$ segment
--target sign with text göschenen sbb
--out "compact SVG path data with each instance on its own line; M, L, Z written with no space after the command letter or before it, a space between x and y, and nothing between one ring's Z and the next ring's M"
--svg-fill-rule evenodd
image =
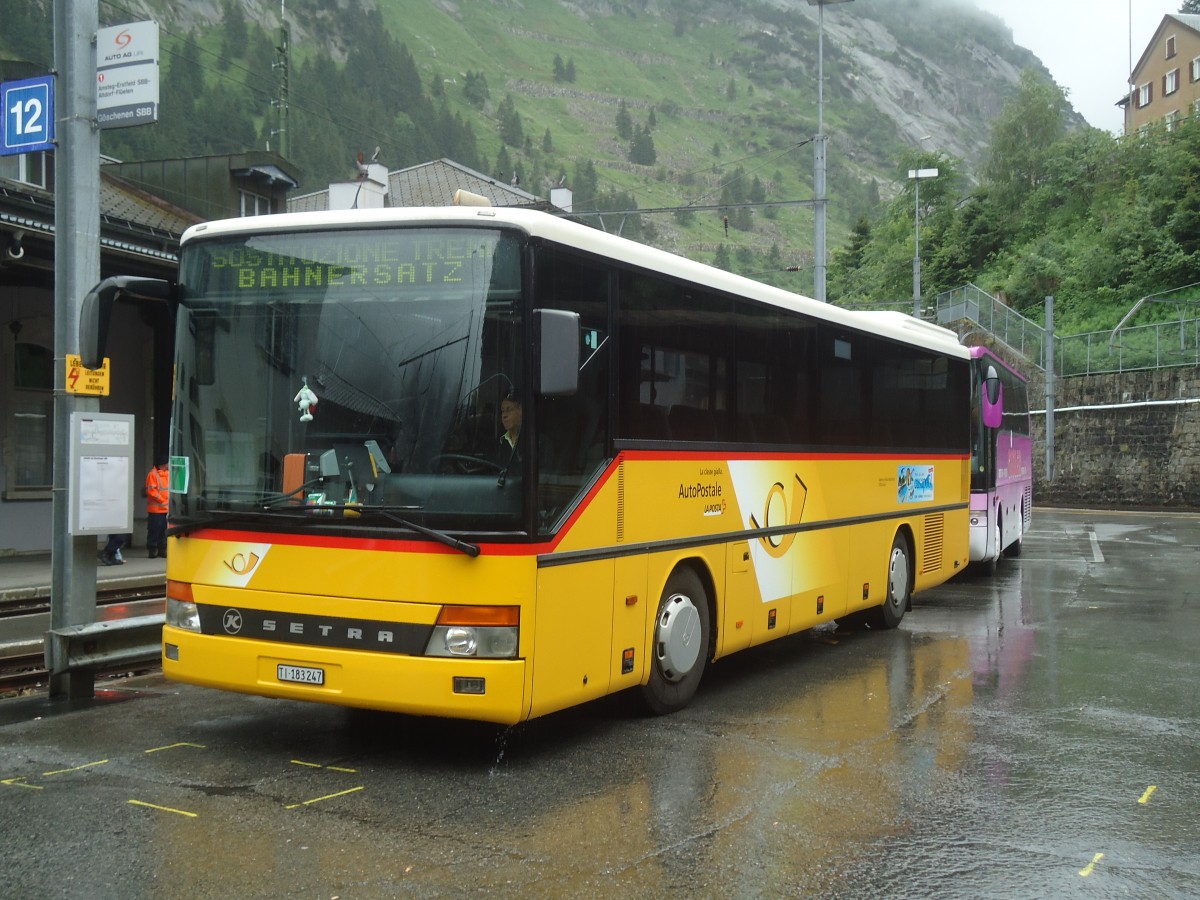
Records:
M96 55L97 61L97 121L101 129L125 127L152 123L158 120L159 96L158 59L159 45L159 27L156 22L148 21L99 29L97 33Z
M54 78L52 74L38 77L3 83L0 87L3 117L3 141L0 145L0 155L12 155L53 149L54 135Z

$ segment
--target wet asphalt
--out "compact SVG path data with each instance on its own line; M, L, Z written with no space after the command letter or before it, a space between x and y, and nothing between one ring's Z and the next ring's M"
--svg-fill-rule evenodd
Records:
M1200 515L1037 510L1020 559L1003 561L995 577L967 575L919 597L898 631L826 630L795 636L712 665L691 707L668 718L646 718L622 695L510 729L385 715L215 692L148 677L104 683L95 702L67 705L34 698L0 701L0 884L12 898L399 897L1113 897L1200 897L1200 565Z

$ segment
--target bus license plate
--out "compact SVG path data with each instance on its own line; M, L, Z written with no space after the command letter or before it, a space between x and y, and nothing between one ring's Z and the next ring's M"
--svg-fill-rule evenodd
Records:
M312 667L306 667L280 664L277 668L277 676L280 681L316 685L323 685L325 674L323 669Z

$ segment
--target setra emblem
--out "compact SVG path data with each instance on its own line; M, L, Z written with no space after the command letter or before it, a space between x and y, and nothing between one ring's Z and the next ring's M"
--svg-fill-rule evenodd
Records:
M240 611L236 609L230 608L225 611L222 620L222 626L227 634L236 635L241 631L243 624L243 617Z

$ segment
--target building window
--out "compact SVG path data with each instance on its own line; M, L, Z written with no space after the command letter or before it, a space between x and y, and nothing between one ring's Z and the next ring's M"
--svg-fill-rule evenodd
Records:
M1179 70L1175 69L1165 74L1163 80L1163 95L1168 96L1176 92L1179 88Z
M1152 100L1152 84L1149 82L1138 87L1137 104L1138 109L1148 106Z
M1170 59L1176 55L1176 39L1174 35L1171 35L1166 38L1166 51L1165 58Z
M1200 99L1198 99L1192 102L1191 113L1193 117L1200 117Z
M0 157L0 177L42 188L46 188L46 177L45 152L36 152Z
M240 198L240 215L244 217L262 215L267 215L271 213L270 198L243 190L239 192Z
M1164 117L1165 124L1167 132L1174 131L1180 118L1180 114L1178 110L1173 110Z
M6 471L6 499L48 498L53 479L53 374L52 325L49 316L9 323L12 336L11 368L5 373L10 379L11 389L4 464Z
M1192 60L1190 70L1190 81L1193 83L1200 81L1200 57L1197 57Z

